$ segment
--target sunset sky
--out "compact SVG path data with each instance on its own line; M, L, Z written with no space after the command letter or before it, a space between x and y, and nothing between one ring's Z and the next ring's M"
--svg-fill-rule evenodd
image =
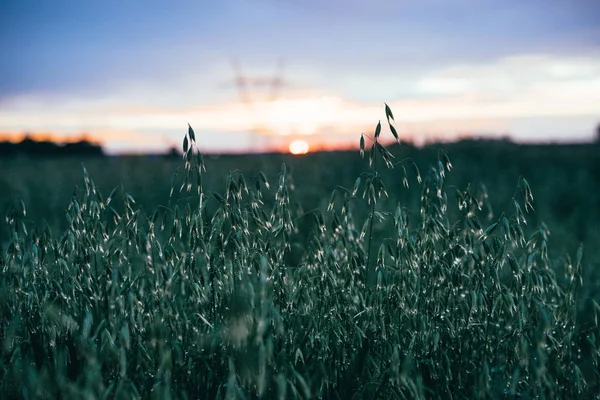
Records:
M168 146L179 145L190 122L204 151L258 151L273 147L284 149L293 141L305 141L312 147L343 147L357 142L361 131L372 130L379 119L384 119L383 102L392 106L402 138L416 142L474 134L491 137L507 135L518 141L590 141L600 120L600 2L596 0L368 0L224 0L220 1L112 0L4 0L0 2L0 139L26 132L42 133L66 140L84 132L101 142L109 152L164 151ZM248 86L244 102L236 84L236 73L251 78L281 78L283 83L272 98L268 86Z

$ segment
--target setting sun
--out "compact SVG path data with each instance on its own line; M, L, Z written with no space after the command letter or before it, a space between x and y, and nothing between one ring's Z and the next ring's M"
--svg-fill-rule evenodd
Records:
M295 155L299 155L308 153L309 149L309 146L307 142L302 140L297 140L290 143L289 148L290 153L294 154Z

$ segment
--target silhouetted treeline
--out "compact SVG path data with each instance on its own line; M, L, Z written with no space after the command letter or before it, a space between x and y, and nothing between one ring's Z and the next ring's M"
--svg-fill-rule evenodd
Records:
M87 141L82 141L63 144L47 141L37 141L27 138L18 143L6 142L0 142L0 157L5 156L17 156L21 155L50 157L61 156L103 156L104 154L102 147Z

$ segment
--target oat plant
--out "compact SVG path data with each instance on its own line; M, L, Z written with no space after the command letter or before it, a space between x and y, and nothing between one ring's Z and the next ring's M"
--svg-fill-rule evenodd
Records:
M30 227L23 201L10 208L5 221L13 237L0 257L0 390L4 398L172 399L347 399L504 398L508 399L592 397L598 393L600 344L597 325L583 331L576 320L577 293L582 284L583 251L563 263L567 286L559 285L556 275L563 266L548 257L549 233L545 226L529 227L526 223L535 203L528 181L520 178L503 214L493 217L485 189L454 188L444 185L453 165L443 150L423 177L412 159L397 160L393 149L382 144L382 125L378 123L373 134L360 136L361 156L369 140L368 167L352 188L336 187L326 209L304 212L294 201L295 189L285 163L276 177L259 172L249 180L236 170L224 175L225 191L217 192L203 188L202 179L207 172L191 126L183 140L183 165L174 176L169 202L148 214L119 186L105 199L84 168L82 189L76 189L64 212L69 228L56 238L47 227ZM419 190L420 208L413 211L388 194L381 169L394 169L406 190ZM399 144L393 113L385 105L387 127ZM582 357L582 342L592 350L590 358ZM313 223L307 236L298 225Z

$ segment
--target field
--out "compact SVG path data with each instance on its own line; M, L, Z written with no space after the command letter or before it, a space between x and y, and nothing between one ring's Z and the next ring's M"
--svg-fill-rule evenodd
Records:
M418 148L405 144L373 148L367 137L364 158L357 152L318 153L296 156L278 154L198 157L192 149L184 159L163 157L41 158L0 159L0 208L10 216L0 224L1 259L0 298L2 356L0 360L0 390L11 397L114 398L399 398L590 398L600 391L598 312L600 284L600 145L518 145L508 142L469 141ZM194 134L188 133L186 148L194 146Z

